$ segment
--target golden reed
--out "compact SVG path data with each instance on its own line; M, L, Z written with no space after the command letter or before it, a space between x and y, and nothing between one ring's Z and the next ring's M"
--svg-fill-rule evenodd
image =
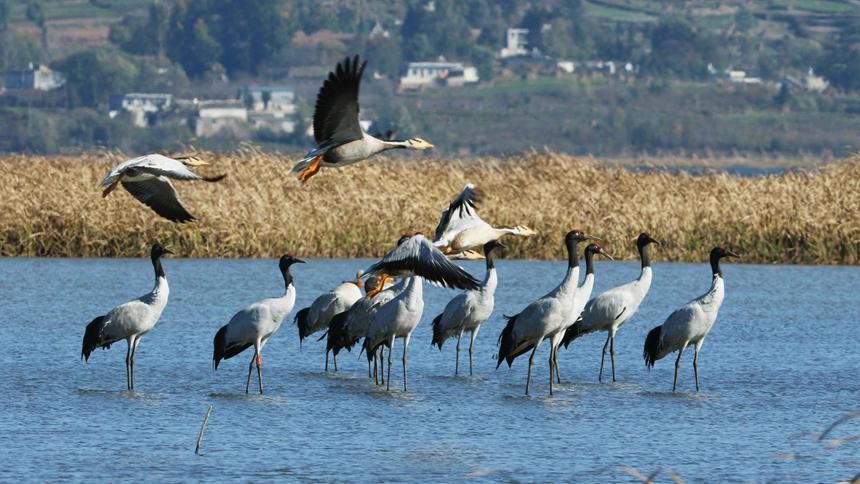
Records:
M703 261L712 245L723 244L742 253L746 262L834 263L853 264L860 262L860 157L816 170L754 178L717 174L698 176L661 172L635 173L553 153L536 153L499 159L487 158L465 162L424 158L378 159L337 170L325 170L303 187L288 173L294 160L246 147L229 154L200 153L213 166L205 167L205 174L229 173L223 183L175 183L184 203L199 221L179 225L161 219L121 189L103 199L97 185L108 170L124 158L113 154L50 157L8 156L0 160L0 256L142 256L152 240L158 239L186 257L275 257L288 250L304 257L376 257L390 249L401 233L419 231L431 236L440 212L468 181L477 184L487 195L479 213L495 226L525 224L540 232L531 238L509 240L508 257L550 259L564 257L562 238L566 230L577 227L602 237L607 250L619 258L635 258L633 238L646 229L665 244L653 254L657 261Z

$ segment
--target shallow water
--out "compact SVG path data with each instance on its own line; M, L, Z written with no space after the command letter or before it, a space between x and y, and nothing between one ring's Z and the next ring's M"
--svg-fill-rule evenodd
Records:
M700 356L702 392L693 393L692 354L685 355L677 394L671 392L673 361L669 357L647 372L641 357L644 335L676 307L706 290L710 277L706 264L656 264L651 292L636 316L622 328L617 339L618 384L596 383L603 335L588 335L559 353L563 383L552 398L548 396L547 346L542 346L534 372L532 396L523 397L527 359L496 370L494 356L503 314L511 314L558 283L564 272L563 262L498 261L500 282L494 315L484 326L476 344L475 377L452 378L454 350L449 342L441 353L431 346L430 321L456 292L425 286L425 315L410 344L409 392L401 391L400 342L395 349L392 392L381 391L366 379L366 362L355 353L341 354L339 373L323 373L324 343L306 340L301 350L291 315L264 350L265 396L242 394L249 353L225 362L216 373L211 366L212 337L237 309L254 300L279 293L283 285L274 260L164 260L172 295L159 325L140 343L136 365L136 393L123 392L125 343L95 353L87 365L78 358L85 323L118 304L150 290L153 276L147 259L0 259L0 305L2 309L0 367L0 480L22 477L37 479L129 478L222 480L282 477L306 480L381 480L442 479L632 481L625 465L647 474L659 468L675 472L689 482L791 480L820 483L852 478L860 469L860 443L850 443L830 449L812 439L838 417L860 408L860 327L855 303L860 282L860 268L725 265L727 299ZM294 267L300 309L319 294L367 265L367 261L324 260ZM595 293L638 276L637 263L598 263ZM214 406L200 456L193 454L197 433L209 403ZM859 432L860 421L836 430L836 436ZM482 278L483 264L471 262L464 265Z

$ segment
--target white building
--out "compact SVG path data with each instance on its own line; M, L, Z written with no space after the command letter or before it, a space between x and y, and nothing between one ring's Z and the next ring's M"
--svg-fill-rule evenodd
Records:
M48 67L44 65L30 63L27 70L19 71L9 71L4 74L4 87L9 90L31 90L48 91L60 88L64 85L66 80L64 74L52 70Z
M109 100L109 116L112 120L123 111L131 113L133 124L138 127L146 127L152 124L152 118L156 113L163 112L171 108L173 99L171 94L149 93L127 93L129 94L111 96Z
M414 89L437 84L448 86L461 86L465 84L477 83L480 79L476 68L455 62L409 62L405 76L400 77L400 89Z
M198 116L196 121L195 134L200 137L212 136L217 134L222 131L238 132L247 126L248 112L241 100L214 100L212 101L200 101L196 103L198 107Z
M250 98L251 102L251 106L247 106L253 111L257 111L280 114L294 114L296 110L295 99L296 99L294 90L290 87L276 86L246 86L241 89L240 94L240 99L247 103L246 99Z
M500 50L499 55L500 58L505 58L525 55L528 53L527 48L527 41L529 33L529 29L519 28L509 28L506 32L506 45Z

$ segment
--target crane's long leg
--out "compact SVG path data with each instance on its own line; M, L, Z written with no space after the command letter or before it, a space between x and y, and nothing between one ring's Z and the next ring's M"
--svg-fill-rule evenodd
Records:
M326 351L326 356L324 372L328 373L329 359L329 351Z
M127 390L130 391L132 390L131 369L131 355L133 344L133 337L129 337L127 340L128 345L127 354L125 362L126 363L127 383Z
M555 365L556 365L554 356L555 352L551 341L550 345L549 366L549 393L551 397L553 394L553 385Z
M699 344L694 345L694 358L693 363L696 388L697 393L699 390L698 366L697 362L698 358Z
M262 360L261 353L263 342L258 339L255 343L256 362L258 379L259 390L260 394L263 394L262 364Z
M142 337L142 335L138 335L134 338L134 342L132 347L131 356L131 363L130 367L131 371L131 389L134 390L135 379L134 370L136 351Z
M530 386L531 372L533 366L535 353L542 340L539 340L535 346L529 358L529 363L528 367L527 378L526 389L525 394L528 395L529 387Z
M675 363L675 370L674 374L673 387L672 391L675 392L676 390L677 381L681 358L686 345L685 345L680 348L678 352L678 356Z
M255 350L249 363L247 378L246 383L245 393L248 394L249 392L249 387L252 373L257 354Z
M390 391L390 380L391 376L392 358L392 354L395 338L393 334L390 341L388 356L388 372L386 380L386 391Z
M371 363L369 359L368 360L368 377L369 379L372 378L371 367Z
M560 375L559 366L557 358L557 352L558 348L553 349L554 353L553 359L554 361L554 368L556 377L556 381L559 385L560 383Z
M458 335L457 340L455 351L456 356L455 357L455 376L458 376L459 363L460 345L461 340L464 329L461 329Z
M602 383L602 373L604 365L604 361L607 350L611 340L611 333L607 335L607 339L604 345L602 350L600 366L599 375L599 383Z
M407 373L408 351L408 347L411 337L411 333L404 336L403 349L403 356L402 360L403 370L403 378L404 392L407 391Z
M471 333L471 337L469 349L469 372L470 376L473 376L472 362L473 358L473 349L477 334L480 327L479 325L473 329Z
M337 356L333 351L332 355L334 367L334 371L336 372L338 371L337 362Z
M614 384L616 382L615 367L615 361L614 338L614 333L610 331L610 350L612 369L612 380Z

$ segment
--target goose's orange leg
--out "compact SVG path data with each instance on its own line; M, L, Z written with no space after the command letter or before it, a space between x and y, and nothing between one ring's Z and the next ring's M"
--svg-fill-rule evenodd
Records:
M321 170L320 166L323 156L321 155L314 158L314 159L309 167L304 170L299 176L299 180L304 183Z

